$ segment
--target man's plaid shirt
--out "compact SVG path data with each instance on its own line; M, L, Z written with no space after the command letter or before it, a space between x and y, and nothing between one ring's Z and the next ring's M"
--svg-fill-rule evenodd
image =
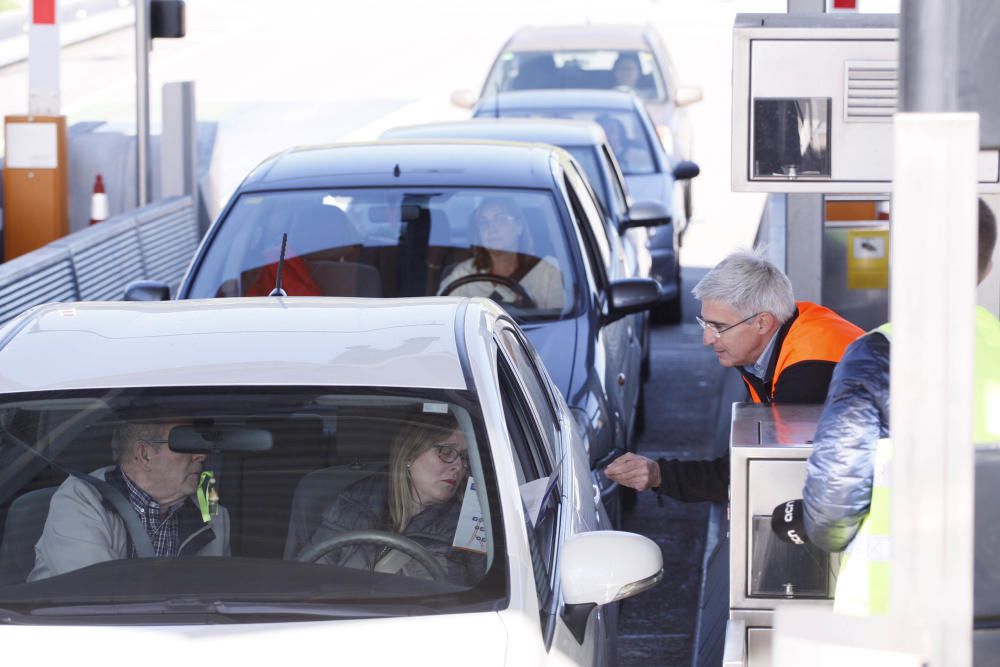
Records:
M138 514L145 529L150 538L157 557L174 557L178 555L180 550L178 512L186 500L184 499L165 510L150 495L135 485L129 477L119 468L126 485L129 502ZM129 558L135 558L137 554L134 545L129 543Z

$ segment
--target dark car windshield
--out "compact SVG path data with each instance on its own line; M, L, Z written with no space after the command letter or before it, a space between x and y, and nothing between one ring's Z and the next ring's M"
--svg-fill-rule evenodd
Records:
M484 98L505 91L546 89L618 89L636 93L647 101L663 101L666 97L665 86L652 54L643 50L537 50L533 51L510 51L502 53L493 66L483 89Z
M407 615L480 608L504 596L506 567L495 477L479 410L470 392L427 390L382 391L320 387L246 388L215 387L33 393L0 400L0 608L14 611L7 622L44 622L46 618L86 617L88 622L160 623L171 613L199 622L312 619ZM149 534L152 552L147 554L121 516L122 507ZM414 546L404 553L390 547L403 537ZM105 482L105 487L67 472L88 473ZM348 530L366 540L344 543ZM407 485L416 486L422 495L416 502ZM125 505L113 506L115 492Z
M553 319L568 316L575 308L574 267L564 223L549 192L536 190L436 189L431 191L371 188L367 189L328 189L243 194L222 222L200 262L187 297L267 296L275 286L282 234L288 235L282 286L290 296L406 297L444 295L489 297L497 301L519 319Z
M560 107L558 108L501 108L500 113L503 117L525 118L530 117L542 117L592 121L598 123L604 130L612 150L624 175L637 175L657 173L657 166L650 142L640 118L636 112L599 109ZM475 115L494 115L488 99Z

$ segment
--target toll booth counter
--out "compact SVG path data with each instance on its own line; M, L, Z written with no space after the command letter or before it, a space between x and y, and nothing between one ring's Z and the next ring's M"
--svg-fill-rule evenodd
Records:
M839 568L839 555L826 553L811 545L797 546L781 542L771 531L771 514L778 504L801 496L806 474L806 467L822 405L773 405L738 403L733 405L731 437L731 464L729 610L723 661L725 667L747 666L762 667L770 665L774 610L781 608L831 608L836 574Z

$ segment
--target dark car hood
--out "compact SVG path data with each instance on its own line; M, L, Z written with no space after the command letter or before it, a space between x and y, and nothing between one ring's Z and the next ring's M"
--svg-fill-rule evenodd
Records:
M536 324L528 323L522 324L522 328L539 355L549 374L559 391L569 400L576 362L576 341L578 330L578 318Z
M672 212L673 183L671 178L661 173L633 175L626 175L625 178L629 193L634 201L645 200L652 200L662 202Z

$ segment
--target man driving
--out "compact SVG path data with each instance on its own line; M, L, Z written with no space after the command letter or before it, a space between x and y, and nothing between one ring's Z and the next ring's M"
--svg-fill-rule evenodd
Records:
M117 426L112 441L113 455L117 465L93 471L92 476L102 479L121 492L137 515L150 540L156 557L229 555L229 515L221 506L214 514L201 509L195 496L202 472L203 454L186 454L173 451L168 446L169 432L180 424L159 422L124 422ZM122 518L110 508L96 489L85 481L72 476L65 480L53 496L41 538L35 546L35 564L27 581L36 581L105 561L137 557L137 552Z

